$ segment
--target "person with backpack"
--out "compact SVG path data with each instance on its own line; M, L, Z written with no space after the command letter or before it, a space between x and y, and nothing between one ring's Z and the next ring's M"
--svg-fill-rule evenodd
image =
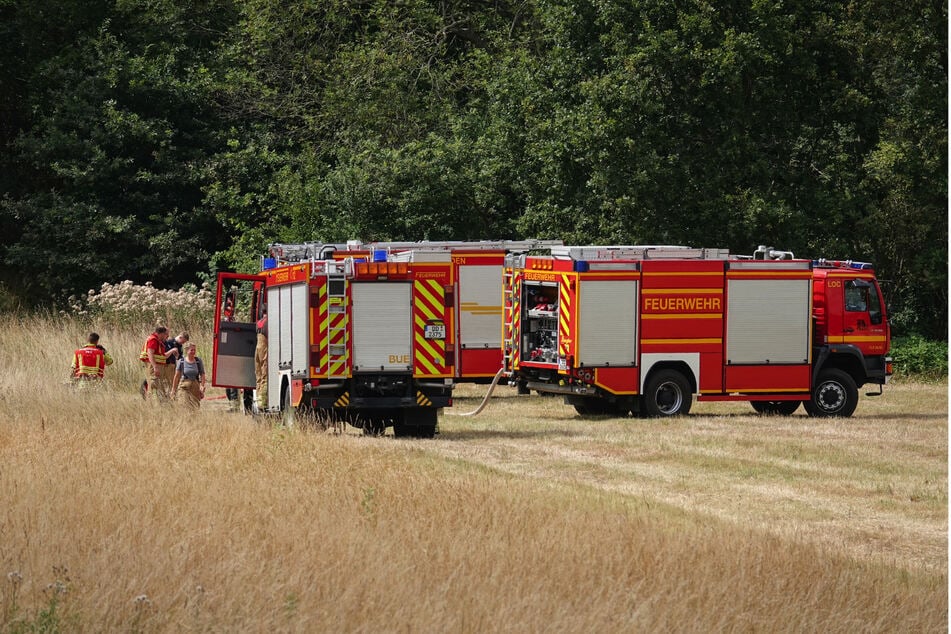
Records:
M196 356L196 344L187 341L183 346L184 356L177 362L171 390L173 400L177 397L180 388L184 394L183 401L188 406L195 409L200 408L200 403L204 396L206 380L205 370L202 360Z

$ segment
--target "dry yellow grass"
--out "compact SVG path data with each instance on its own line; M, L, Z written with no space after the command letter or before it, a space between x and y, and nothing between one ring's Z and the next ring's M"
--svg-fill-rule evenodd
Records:
M697 416L664 422L629 419L580 419L557 399L501 394L479 418L445 416L435 442L289 431L227 411L222 401L207 401L198 414L146 406L137 395L138 349L145 334L99 331L117 362L102 392L80 393L62 388L62 369L84 333L80 323L37 320L19 322L0 323L0 346L9 362L0 386L0 630L21 632L44 622L65 631L359 631L789 631L947 631L947 404L945 387L894 386L880 400L864 399L855 418L847 421L750 417L742 405L699 406ZM456 411L472 410L483 388L461 387ZM206 334L196 333L204 355L211 348Z

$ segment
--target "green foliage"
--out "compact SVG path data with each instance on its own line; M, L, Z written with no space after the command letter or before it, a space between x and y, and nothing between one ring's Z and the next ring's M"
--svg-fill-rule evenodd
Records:
M941 341L929 340L917 335L912 335L893 339L891 354L894 364L895 376L919 380L936 381L946 380L948 376L948 341Z
M65 567L54 567L55 581L47 585L43 590L44 603L33 610L28 610L18 602L23 578L19 571L14 571L7 574L7 584L0 593L3 598L3 609L0 615L0 624L4 633L13 634L56 634L63 632L75 631L79 623L77 614L70 610L68 599L72 586Z
M673 243L725 247L740 254L766 243L806 256L874 261L899 332L944 338L947 330L947 7L933 2L735 2L679 4L662 1L535 0L494 2L213 0L151 3L60 0L0 4L0 228L4 236L0 280L13 294L43 302L123 279L169 286L208 278L217 269L254 270L267 243L311 240L557 238L576 243Z
M16 2L11 28L24 48L15 53L30 57L33 64L19 70L29 80L19 87L17 115L23 118L22 126L3 141L9 144L0 165L10 169L7 196L0 201L0 217L13 228L3 243L4 278L29 304L64 300L69 293L127 276L158 283L194 279L196 269L205 269L208 256L223 246L214 218L194 212L203 197L199 166L216 148L213 132L217 115L210 109L213 80L214 33L219 20L227 20L227 3L170 3L92 2L70 32L53 26L81 10L72 3L47 1L38 3ZM46 48L33 50L29 41L46 42Z

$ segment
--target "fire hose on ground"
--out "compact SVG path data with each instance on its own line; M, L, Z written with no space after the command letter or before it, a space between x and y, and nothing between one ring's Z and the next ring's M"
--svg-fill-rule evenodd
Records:
M480 413L484 409L496 386L504 373L504 367L501 367L491 382L488 390L482 401L476 409L470 412L462 413L448 413L449 415L456 416L474 416Z

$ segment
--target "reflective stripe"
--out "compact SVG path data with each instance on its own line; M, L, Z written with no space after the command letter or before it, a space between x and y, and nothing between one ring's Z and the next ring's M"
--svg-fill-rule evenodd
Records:
M102 378L104 374L104 369L106 364L106 356L104 351L93 345L89 345L79 349L74 352L74 358L73 362L74 376L79 377L91 377Z
M150 343L154 341L155 343L152 347L154 355L153 353L154 362L158 364L164 364L168 361L164 355L165 351L163 342L159 341L157 336L153 332L147 339L141 351L139 359L144 362L148 363L148 351L150 348Z

